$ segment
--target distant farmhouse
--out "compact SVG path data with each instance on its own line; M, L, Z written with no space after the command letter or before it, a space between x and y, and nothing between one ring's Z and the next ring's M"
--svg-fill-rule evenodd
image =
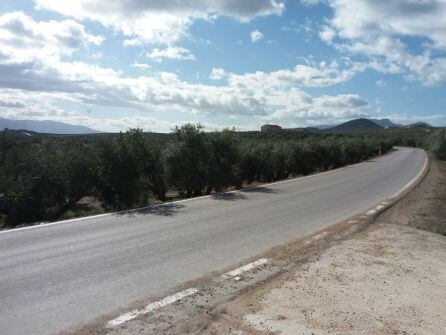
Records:
M277 125L273 125L267 124L262 126L261 127L261 131L264 132L274 131L278 131L282 130L282 127L281 127Z

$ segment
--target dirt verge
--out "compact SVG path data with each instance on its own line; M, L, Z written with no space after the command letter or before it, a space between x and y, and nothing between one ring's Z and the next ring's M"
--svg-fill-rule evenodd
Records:
M371 226L373 216L359 215L308 237L274 249L262 256L271 260L268 264L243 275L238 281L222 278L221 273L214 273L184 285L179 290L189 287L199 287L199 293L166 307L159 311L139 317L121 326L112 329L104 327L105 322L116 315L103 317L95 323L73 331L77 334L265 334L273 333L296 334L442 334L441 329L446 328L446 309L444 305L446 276L443 264L446 257L446 237L418 230L412 227L422 227L441 232L445 225L445 217L442 206L446 197L446 192L442 186L446 180L445 165L433 162L427 175L413 191L377 217ZM145 299L140 304L128 308L140 308L149 300Z
M411 334L443 334L446 327L446 237L441 235L446 231L446 209L444 205L446 198L446 168L444 163L433 161L426 177L414 190L396 204L376 218L375 223L351 239L346 240L323 251L317 260L298 265L287 273L238 297L219 308L223 312L200 333L213 334Z

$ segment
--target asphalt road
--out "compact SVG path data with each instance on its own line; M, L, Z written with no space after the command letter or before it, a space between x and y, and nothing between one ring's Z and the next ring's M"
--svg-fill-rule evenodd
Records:
M173 203L129 213L104 216L73 222L0 233L0 334L52 334L85 324L99 316L119 310L136 300L165 292L177 285L212 271L224 268L266 251L272 247L311 233L345 219L390 197L416 176L424 164L424 153L417 149L402 149L394 153L360 164L323 174L237 192Z

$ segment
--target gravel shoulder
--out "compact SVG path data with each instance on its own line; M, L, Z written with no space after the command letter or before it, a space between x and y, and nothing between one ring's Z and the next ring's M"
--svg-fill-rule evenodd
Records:
M319 254L318 259L302 264L298 264L288 272L241 294L235 299L219 307L218 312L199 333L216 334L386 334L443 334L446 327L446 210L446 164L432 161L429 172L422 182L404 198L376 218L373 224L353 237L331 246Z

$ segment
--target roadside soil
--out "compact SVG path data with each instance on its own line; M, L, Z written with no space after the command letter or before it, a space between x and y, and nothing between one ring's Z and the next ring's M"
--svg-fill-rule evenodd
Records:
M446 235L446 164L432 160L429 172L421 183L400 201L377 217L374 222L363 231L346 240L329 247L321 253L317 259L297 264L285 273L242 293L236 298L218 307L215 314L199 328L191 327L191 333L216 334L415 334L445 334L446 326Z

